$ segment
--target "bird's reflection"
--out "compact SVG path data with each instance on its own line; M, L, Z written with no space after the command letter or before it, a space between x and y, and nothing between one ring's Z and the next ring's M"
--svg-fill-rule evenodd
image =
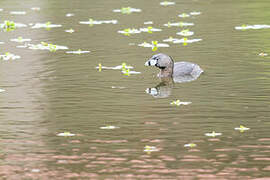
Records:
M192 81L197 79L199 77L195 76L195 77L191 75L187 75L185 76L176 77L172 78L170 77L164 78L160 78L161 82L156 86L151 88L148 88L144 91L149 94L156 98L165 98L170 96L171 94L172 89L175 83L183 83Z
M156 86L151 88L147 88L146 90L146 94L147 93L151 95L156 98L165 98L170 96L171 95L171 91L174 84L173 79L171 78L161 78L161 82Z

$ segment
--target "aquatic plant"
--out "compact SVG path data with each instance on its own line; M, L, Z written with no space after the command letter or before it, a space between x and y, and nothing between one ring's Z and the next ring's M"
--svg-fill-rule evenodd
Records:
M10 60L14 60L22 58L21 57L17 55L7 52L5 54L1 55L0 56L0 61L1 59L5 61Z
M123 35L130 36L132 34L142 33L141 32L141 31L137 29L134 28L130 29L132 28L128 28L123 30L118 31L118 33L125 34Z
M214 131L210 132L212 133L205 133L205 137L206 136L214 137L222 135L222 133L217 133Z
M36 11L40 11L40 7L32 7L31 10Z
M142 32L146 32L150 33L150 34L154 32L159 32L163 30L160 29L154 28L151 26L146 27L148 28L140 28L141 33Z
M188 143L190 144L185 144L184 147L191 147L192 148L198 146L194 143Z
M151 21L147 21L143 23L146 25L149 25L154 23Z
M137 45L143 47L148 47L152 48L152 51L158 51L156 50L160 47L169 47L169 45L167 44L162 43L158 43L158 41L152 41L151 44L146 42L139 44Z
M37 50L35 49L44 50L48 50L52 52L54 52L58 50L64 50L69 48L65 46L61 46L49 43L44 42L40 42L42 43L36 45L32 44L28 44L26 45L30 48L29 49Z
M49 21L45 23L37 23L33 26L31 27L32 29L45 28L48 30L50 30L52 28L62 27L62 25L57 24L53 24Z
M129 69L133 69L133 67L128 65L125 64L127 63L121 63L123 64L113 67L109 67L103 66L100 64L98 64L100 65L95 68L99 70L100 69L107 69L118 70Z
M141 9L139 9L128 7L123 7L120 9L116 9L112 11L115 12L119 12L123 14L130 14L134 12L141 12Z
M165 1L161 2L160 1L160 5L164 6L175 5L175 2Z
M173 101L169 104L178 106L183 105L188 105L192 103L193 102L182 102L179 100L175 100L177 101Z
M20 36L21 37L19 37L15 39L10 39L10 41L15 42L23 43L24 42L28 42L32 40L30 39L25 39Z
M248 25L244 24L240 26L236 26L235 29L237 30L241 30L256 29L265 29L270 28L270 25Z
M116 129L120 127L115 126L103 126L105 127L100 127L100 129Z
M4 21L4 24L1 24L0 27L6 31L9 32L7 31L11 31L15 30L16 27L14 22L13 21L9 21L8 20Z
M190 15L197 16L195 15L200 15L202 13L200 12L192 11L194 12L190 12Z
M184 46L188 44L188 43L192 43L202 41L202 39L189 39L185 37L186 38L184 38L177 40L173 41L173 43L183 43Z
M233 129L240 131L241 132L243 132L249 130L251 128L248 128L242 125L239 126L241 127L237 127Z
M154 146L150 146L146 145L144 148L144 152L155 152L160 150L158 149Z
M69 17L71 17L75 15L72 13L68 13L64 16Z
M171 36L169 38L162 40L165 42L172 42L180 39L174 38Z
M264 52L257 54L262 57L268 56L268 54L266 53L262 53Z
M58 133L57 136L62 136L67 137L74 136L76 135L69 132L64 132L62 133Z
M76 32L73 30L75 29L70 28L72 29L65 30L65 32L70 33Z
M190 15L186 13L181 13L183 14L180 14L177 16L183 18L190 17Z
M24 11L11 11L10 14L15 15L25 15L27 13Z
M90 51L83 51L80 49L76 51L68 51L65 53L70 54L79 54L90 53Z
M119 22L116 20L99 20L101 21L94 20L91 18L87 21L81 21L78 23L83 24L89 24L87 25L92 26L96 24L96 25L103 24L116 24Z
M191 36L195 33L191 31L188 30L190 29L186 29L184 30L183 30L180 32L175 33L178 35L185 36Z
M166 24L163 25L169 27L175 26L176 27L181 27L192 26L195 24L193 23L182 22L178 22L172 23L173 22L169 22Z

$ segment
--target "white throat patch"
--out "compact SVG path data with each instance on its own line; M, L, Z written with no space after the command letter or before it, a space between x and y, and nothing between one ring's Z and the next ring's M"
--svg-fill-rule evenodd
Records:
M152 59L148 61L145 63L145 66L155 66L157 64L157 60Z

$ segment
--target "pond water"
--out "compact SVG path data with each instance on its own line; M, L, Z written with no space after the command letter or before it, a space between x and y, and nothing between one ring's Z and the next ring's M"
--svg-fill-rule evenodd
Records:
M36 0L1 0L0 5L1 24L6 20L28 25L9 32L0 31L0 54L11 53L22 57L15 60L0 61L0 88L6 91L0 91L0 177L7 179L239 179L270 178L270 139L269 130L270 124L269 101L270 87L269 56L261 57L259 53L269 53L269 29L236 30L235 26L263 24L270 25L269 3L265 0L252 1L238 0L180 0L169 6L161 6L159 1L150 0L124 1L111 1L101 0L97 1L69 0L62 1ZM205 72L195 81L184 83L162 84L156 76L158 72L157 68L145 67L144 64L152 55L161 52L173 57L175 61L189 61L199 64ZM167 42L171 46L154 49L137 46L144 42L161 41L170 37L184 38L175 34L187 28L195 34L187 38L203 40L189 44L175 44ZM124 75L118 70L95 69L100 65L110 67L120 65L124 62L134 67L134 71L141 72L141 74ZM144 32L126 35L117 32L129 28L141 29L149 26L163 30L158 32ZM51 43L49 50L37 50L15 47L27 43L36 45L42 42ZM163 24L180 21L195 24L186 28L180 27L167 27ZM30 27L38 23L62 25L62 27L34 29ZM126 13L112 12L123 7L141 9L141 12ZM117 19L117 23L80 24L79 21L110 21ZM31 42L18 43L9 40L20 37L31 39ZM192 12L200 12L202 14L183 18L177 15ZM193 103L179 106L170 103L177 100ZM233 129L241 125L251 129L242 132ZM89 53L69 54L65 51L76 51L80 49ZM223 134L215 137L209 137L204 134L214 132ZM55 45L66 46L68 50L55 50ZM67 29L73 29L74 33L66 33ZM60 133L69 137L56 136ZM184 146L191 143L192 148Z

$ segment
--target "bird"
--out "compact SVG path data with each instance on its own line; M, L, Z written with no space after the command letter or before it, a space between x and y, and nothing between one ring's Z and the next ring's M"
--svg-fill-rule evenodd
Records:
M181 62L174 62L174 60L169 56L165 54L161 53L152 56L149 60L145 62L145 66L155 66L159 68L160 70L159 74L157 76L161 78L172 78L176 82L185 82L192 81L196 79L200 76L200 74L204 72L200 67L200 66L194 63L190 62L183 61Z

